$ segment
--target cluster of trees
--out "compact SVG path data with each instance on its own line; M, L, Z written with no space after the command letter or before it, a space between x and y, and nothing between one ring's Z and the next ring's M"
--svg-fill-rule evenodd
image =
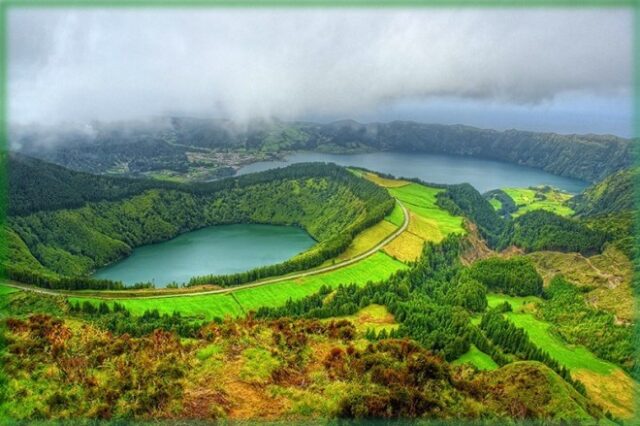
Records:
M541 318L553 324L551 329L569 343L585 346L599 357L617 364L637 376L637 359L635 355L634 334L633 327L616 324L615 316L611 313L595 309L585 302L583 289L577 287L561 276L555 276L545 290L546 302L538 309Z
M13 153L9 155L7 167L9 199L7 213L12 216L27 215L38 211L80 207L87 202L106 200L119 200L142 192L151 188L164 187L175 187L174 184L162 182L114 177L99 176L70 170L60 166L18 154Z
M600 252L609 238L604 232L594 229L575 219L565 218L544 210L536 210L523 215L514 220L509 222L497 245L500 250L512 245L518 246L528 252L546 250L570 252L579 252L587 256Z
M505 350L516 355L521 359L538 361L542 362L555 371L582 394L586 393L584 386L582 383L572 378L568 369L562 366L546 352L539 348L531 342L526 331L517 327L511 322L503 317L503 312L510 310L510 306L506 302L506 306L499 306L490 310L482 316L480 327L489 339L494 343L498 345Z
M515 202L506 192L501 189L496 189L486 192L483 196L488 200L494 199L499 201L501 206L499 210L497 210L497 214L503 217L509 217L519 209Z
M637 232L636 219L636 210L632 211L626 211L607 214L584 218L583 222L590 228L605 234L610 244L620 250L630 259L638 259L638 249L640 246L639 233Z
M381 220L393 209L395 201L385 190L334 165L314 164L295 164L286 168L210 183L151 189L123 200L92 202L73 210L40 211L28 215L11 217L9 223L11 230L24 244L14 244L10 259L24 259L24 263L11 261L12 275L34 284L58 288L68 284L70 288L120 288L120 283L93 283L85 276L95 269L115 261L130 253L134 247L168 239L181 233L211 225L237 223L264 223L300 226L319 242L312 249L286 262L227 277L209 276L192 279L191 284L208 283L230 285L316 266L346 249L356 234ZM25 259L35 260L52 273L75 278L53 280L36 276L40 274Z
M528 258L521 256L517 256L507 259L495 257L475 262L467 271L469 275L474 279L482 283L491 290L515 296L542 295L543 281L532 262Z
M49 289L60 290L120 290L143 289L154 288L154 283L138 283L131 285L126 285L119 281L108 280L104 279L96 279L86 276L76 276L72 277L53 274L46 272L33 271L28 269L20 268L6 267L3 272L7 278L24 283L28 283L40 287Z
M262 308L255 314L259 317L293 317L297 316L323 318L353 314L360 309L373 303L385 305L400 324L399 328L391 333L390 337L408 337L420 342L423 346L440 354L446 359L454 360L469 349L468 333L470 324L468 306L475 310L486 306L485 288L478 288L481 284L460 276L461 265L458 256L460 252L460 238L456 236L447 239L437 245L430 243L425 246L423 257L408 271L400 271L384 282L370 283L360 288L355 285L341 285L327 297L331 289L324 287L316 294L294 301L288 301L284 306L276 308ZM458 295L458 288L472 296L472 300L466 300Z
M159 329L176 333L179 337L188 337L193 338L198 336L203 323L192 319L182 317L178 311L171 314L160 314L157 309L147 310L140 316L135 316L121 304L114 302L111 306L104 302L97 304L87 301L69 303L69 311L73 314L96 324L102 328L110 331L118 335L126 334L139 337L151 334L155 330Z
M477 225L480 233L487 241L493 247L497 242L504 229L505 222L496 212L492 205L470 184L464 183L465 184L451 185L446 190L438 194L437 202L439 206L449 211L455 215L464 215Z

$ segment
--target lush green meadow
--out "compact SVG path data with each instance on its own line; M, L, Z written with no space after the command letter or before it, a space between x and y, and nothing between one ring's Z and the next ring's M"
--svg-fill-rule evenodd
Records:
M539 188L507 188L502 190L513 199L518 209L512 216L516 217L534 210L546 210L562 216L571 216L575 212L568 206L564 203L571 198L571 195L565 192L553 189L543 191Z
M507 302L511 305L514 312L531 312L535 308L535 304L544 302L541 298L536 296L526 296L522 297L505 295L503 294L489 293L487 296L488 307L492 308L502 303Z
M17 291L19 291L15 288L3 285L0 284L0 296L2 296L13 293Z
M488 298L489 306L492 307L504 302L510 302L514 312L510 312L505 315L517 326L526 330L532 342L537 346L548 352L550 356L557 360L558 362L571 370L582 369L590 370L600 374L609 374L619 367L598 358L584 347L569 345L550 332L551 323L536 319L531 311L535 308L535 303L542 303L541 299L532 296L524 297L513 297L494 294L489 294Z
M442 236L445 236L453 233L464 234L463 221L462 217L453 215L436 204L436 195L444 190L413 183L395 188L390 188L389 193L404 203L407 208L416 215L430 224L435 226ZM431 235L425 235L427 239Z
M398 227L402 225L404 221L404 214L402 210L402 209L398 203L397 202L393 210L389 215L385 217L385 220L397 226Z
M490 198L492 199L489 199L490 204L493 206L496 211L500 210L502 207L502 202L499 200L495 198Z
M269 306L274 307L283 305L289 299L299 299L316 292L324 285L332 287L336 287L341 284L348 284L352 283L363 285L370 281L383 280L398 270L406 268L404 264L381 252L379 252L354 264L326 273L289 280L285 278L279 282L251 288L239 289L230 293L187 296L165 298L129 299L118 299L117 302L123 305L135 315L141 315L147 310L157 309L161 313L172 314L175 310L183 315L206 319L229 316L236 317L263 306ZM74 297L69 300L75 302L90 301L94 303L100 303L99 299Z
M409 212L410 218L408 229L384 248L385 252L398 259L405 261L414 261L420 256L424 243L428 241L439 242L448 235L453 233L464 234L463 221L462 217L454 216L436 204L436 195L443 190L414 183L410 183L399 187L389 187L388 189L391 194L402 202ZM395 209L387 219L396 223L400 220L396 216L402 212L397 213Z
M499 367L491 357L485 353L479 350L473 343L470 347L469 351L464 354L459 358L452 363L454 365L469 364L473 365L480 370L493 370Z
M513 311L505 314L516 326L526 330L532 342L537 346L547 352L553 358L571 371L571 375L582 382L585 386L590 397L618 417L628 418L633 414L634 400L637 396L637 383L618 366L599 358L583 346L569 344L551 331L552 324L538 319L534 315L537 303L542 303L541 299L534 297L512 297L493 294L488 294L489 307L507 301L512 305Z

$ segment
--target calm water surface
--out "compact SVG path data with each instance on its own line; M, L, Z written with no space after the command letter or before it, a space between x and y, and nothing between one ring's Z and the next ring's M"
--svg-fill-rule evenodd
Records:
M273 264L286 260L311 247L316 242L303 230L295 227L266 225L245 224L214 226L186 233L168 241L136 248L130 256L123 260L101 269L95 273L94 277L121 281L127 284L142 282L153 282L158 287L163 287L172 282L182 283L188 281L193 276L209 274L226 274L246 271L256 267Z
M507 163L468 157L417 153L383 152L344 155L303 152L289 155L285 161L269 161L254 163L241 168L238 174L246 174L302 162L331 162L344 166L355 166L391 174L398 177L419 178L426 182L449 184L468 182L481 192L499 188L512 187L526 187L544 184L553 186L572 193L579 193L589 184L580 180L557 176L538 169Z

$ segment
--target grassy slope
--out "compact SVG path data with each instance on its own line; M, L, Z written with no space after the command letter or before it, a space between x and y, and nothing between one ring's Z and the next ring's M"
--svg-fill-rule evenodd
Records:
M408 230L387 246L384 251L401 260L416 260L419 256L425 241L439 242L447 235L453 233L465 233L462 217L454 216L436 205L436 195L443 190L433 188L414 183L410 183L405 186L388 188L389 192L403 203L410 213L410 222Z
M389 191L392 195L402 201L408 209L425 221L434 224L442 235L446 235L450 233L464 233L463 222L462 217L450 215L450 213L436 205L436 195L444 190L433 188L413 183L402 187L396 188L390 188ZM425 235L424 238L436 238L431 235Z
M537 302L535 297L518 298L492 294L488 296L489 305L493 306L506 300L513 306L513 312L506 314L509 319L517 326L526 330L532 342L547 352L552 357L571 371L572 375L584 383L591 398L596 402L619 417L628 418L633 411L636 383L620 368L613 364L602 360L582 346L569 345L549 331L551 324L535 318L531 312L534 307L532 302Z
M409 184L410 182L405 180L395 179L390 179L381 177L374 173L368 172L364 172L361 176L375 183L380 186L384 187L389 188L401 187Z
M285 303L289 298L298 299L318 291L321 286L326 285L336 287L340 284L356 283L362 285L371 280L375 281L385 279L397 270L407 267L383 253L379 252L374 255L355 264L333 271L292 280L283 279L283 281L258 287L238 290L227 294L216 294L154 299L126 299L117 301L124 305L135 315L139 315L150 309L157 309L162 313L170 313L177 311L185 315L206 319L228 316L237 317L250 310L254 310L262 306L279 306ZM73 297L71 301L85 301L100 302L96 299Z
M404 215L402 209L399 204L396 203L396 204L393 210L393 211L384 219L391 223L397 226L398 227L402 225L404 221Z
M513 215L515 217L519 216L530 211L542 209L553 212L561 216L568 216L573 215L574 211L563 203L571 198L571 194L556 190L551 190L542 194L547 198L544 200L536 200L536 194L542 192L535 189L527 188L507 188L503 191L508 194L514 201L518 209Z
M358 234L353 240L349 247L342 253L333 259L327 261L324 265L328 265L342 261L347 260L367 251L396 231L398 227L394 224L385 220L383 220L378 223Z
M492 199L489 199L490 204L493 206L496 211L501 209L502 208L502 204L501 201L495 198L490 198Z
M464 354L459 358L452 363L454 365L467 364L471 364L480 370L494 370L498 368L498 364L487 354L479 350L476 346L472 344L468 352Z
M602 254L587 258L577 253L543 252L537 252L526 255L532 259L538 271L543 277L546 285L556 274L561 274L578 286L587 286L595 288L586 294L586 299L596 307L614 313L620 321L631 322L635 314L633 293L631 285L633 273L631 261L619 250L609 246Z
M543 417L572 422L585 421L587 425L593 423L589 413L590 403L588 399L581 395L567 383L556 373L541 363L533 361L523 361L509 364L497 370L485 373L486 380L485 385L487 389L499 389L500 393L493 395L487 391L486 405L494 405L494 401L506 397L511 404L511 408L517 410L526 407L525 411L543 411ZM597 424L611 424L605 420ZM508 395L517 395L515 399Z

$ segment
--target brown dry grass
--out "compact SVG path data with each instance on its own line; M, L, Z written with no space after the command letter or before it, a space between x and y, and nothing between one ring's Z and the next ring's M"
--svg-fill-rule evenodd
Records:
M425 218L417 215L412 212L410 214L410 222L407 230L425 241L440 242L443 238L442 232L439 230L438 221Z
M602 254L586 258L578 253L542 252L530 253L528 257L533 260L546 285L556 275L561 274L576 285L594 287L586 296L586 300L596 307L614 313L619 323L629 323L634 319L635 315L633 291L631 287L632 273L632 264L624 254L615 248L609 247Z
M403 180L397 180L384 178L370 172L366 172L363 176L367 179L375 183L380 186L391 188L404 186L410 183L410 182Z
M384 247L383 251L393 257L404 262L417 260L420 256L424 245L424 240L408 231L403 231L399 236Z
M613 373L609 375L601 375L588 370L577 370L572 372L573 376L584 384L587 390L588 396L596 403L605 409L611 412L614 416L625 419L631 418L634 414L635 401L638 396L637 384L626 374L620 370L617 370Z
M477 226L473 223L465 220L464 227L467 231L467 234L464 240L463 250L460 257L463 265L467 266L476 261L493 256L495 253L480 236Z

